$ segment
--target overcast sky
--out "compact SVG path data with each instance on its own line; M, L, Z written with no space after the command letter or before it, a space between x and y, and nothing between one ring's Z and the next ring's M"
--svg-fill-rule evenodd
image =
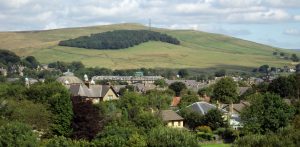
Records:
M52 29L66 27L73 27L97 25L131 22L147 25L150 17L153 26L174 29L191 29L224 34L278 47L300 49L300 0L0 0L0 31L15 31L47 29Z

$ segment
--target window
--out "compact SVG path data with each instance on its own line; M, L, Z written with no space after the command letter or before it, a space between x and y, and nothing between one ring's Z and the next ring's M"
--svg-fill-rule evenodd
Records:
M113 99L113 95L108 95L108 100L112 100Z

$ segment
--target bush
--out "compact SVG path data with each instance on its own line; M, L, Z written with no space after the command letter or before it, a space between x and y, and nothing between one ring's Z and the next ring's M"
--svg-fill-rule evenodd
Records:
M32 129L28 126L24 124L20 123L9 123L0 127L0 146L5 147L18 147L20 146L33 147L37 146L38 142L37 137L37 135L33 133Z
M177 147L195 147L199 146L195 135L185 130L176 129L172 128L164 127L159 127L152 129L148 136L148 146L151 147L166 146Z
M211 133L212 133L212 131L210 127L208 126L198 126L200 127L196 127L195 131L198 132Z
M215 140L214 134L211 133L197 132L197 136L196 134L198 140L201 141L208 141Z

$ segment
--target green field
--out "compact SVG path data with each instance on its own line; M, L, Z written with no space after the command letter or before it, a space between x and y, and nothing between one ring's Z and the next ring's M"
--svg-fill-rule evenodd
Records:
M229 147L232 145L228 144L222 144L224 143L220 144L202 144L199 146L204 147Z
M181 45L175 45L159 42L148 42L131 48L118 50L99 50L64 47L57 45L59 41L93 33L98 33L112 30L127 29L148 29L144 26L135 24L118 24L112 25L90 27L61 29L45 31L17 32L4 32L0 33L0 48L11 50L21 56L34 55L41 63L47 63L55 61L82 61L86 66L93 67L105 67L113 69L125 69L145 67L184 68L201 68L238 67L251 68L266 64L279 67L286 66L293 66L296 64L288 60L281 59L272 55L273 51L281 51L282 49L272 47L231 37L222 35L188 30L178 30L154 29L152 30L162 32L175 37L181 41ZM284 50L287 54L292 51Z

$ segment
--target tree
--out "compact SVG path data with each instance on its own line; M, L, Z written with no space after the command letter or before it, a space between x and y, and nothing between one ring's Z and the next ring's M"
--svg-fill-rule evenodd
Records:
M186 70L188 69L181 69L178 71L178 75L182 78L187 78L189 75L188 71Z
M174 147L176 146L181 147L195 147L199 146L198 143L198 142L194 134L191 133L186 130L182 129L178 129L165 127L157 127L153 129L152 129L148 136L148 146L151 147L165 146Z
M129 120L134 118L137 117L138 114L141 113L144 108L147 104L147 99L144 98L140 95L136 93L130 92L127 93L126 92L118 102L119 108L122 108L123 112L128 114L128 118Z
M26 100L8 100L6 101L6 105L1 108L0 109L2 116L10 121L16 121L24 123L29 125L33 128L41 131L47 132L50 125L50 120L51 114L52 113L47 110L45 105L38 103L34 103L30 101Z
M208 110L207 114L204 115L204 123L203 121L204 125L210 126L209 127L213 130L215 130L222 127L226 127L229 125L224 120L222 116L223 116L222 112L220 110L216 109L213 109L209 111Z
M69 136L72 130L71 125L72 120L73 116L72 105L70 94L66 88L60 83L56 82L50 82L48 83L38 83L31 86L26 93L28 97L28 99L32 100L36 102L44 103L49 105L48 109L50 110L53 115L51 119L53 123L50 127L51 132L53 135L64 136Z
M124 87L120 88L119 93L121 96L125 95L126 92L134 92L135 91L135 87L132 85L127 85Z
M278 53L279 52L273 52L273 54L275 57Z
M214 100L218 100L223 103L229 103L237 101L238 95L237 90L237 86L236 82L234 82L232 78L226 77L227 78L223 78L217 82L214 86L213 95Z
M295 95L294 93L295 93L296 88L295 88L293 83L296 82L291 79L291 77L285 77L281 76L275 79L269 84L268 91L273 92L281 96L282 97L291 97Z
M258 70L260 73L268 73L269 69L269 65L263 65L259 67Z
M180 96L180 92L185 89L187 89L186 85L184 83L180 82L175 82L170 85L169 86L170 89L174 91L176 96Z
M148 101L148 106L151 108L156 108L160 110L163 109L168 109L171 103L172 99L173 95L174 97L174 93L173 91L168 89L168 90L163 91L159 90L148 90L145 95Z
M273 94L268 93L264 94L254 94L251 100L251 105L243 110L241 114L241 118L244 124L244 128L246 132L259 133L264 134L269 131L275 132L276 131L280 128L287 126L290 119L293 115L293 109L289 106L278 96Z
M291 59L293 62L299 62L299 58L296 54L292 54Z
M199 113L196 112L189 109L181 109L179 113L185 120L184 120L186 125L191 129L194 129L199 126L204 125L204 116Z
M215 77L222 77L226 75L226 70L224 69L220 70L215 72Z
M126 144L128 145L126 146L133 147L146 147L147 145L146 138L143 136L135 132L135 133L130 136L129 139Z
M121 146L129 146L133 145L128 143L138 142L138 143L143 145L144 144L143 142L145 141L143 136L140 134L138 134L138 128L135 127L133 123L125 120L121 120L119 121L111 122L111 123L104 127L103 131L98 134L96 138L93 142L94 142L96 146L114 147Z
M37 136L35 135L30 127L24 124L20 123L16 123L12 122L4 125L0 127L0 146L7 147L16 147L20 146L33 147L38 146L38 143Z
M197 95L193 94L191 95L186 95L182 96L181 100L180 98L179 108L183 108L191 104L199 101L199 97Z
M74 116L72 126L73 126L73 130L72 137L76 139L84 139L91 140L95 138L99 131L100 132L101 131L103 127L105 122L103 114L97 107L93 105L91 101L87 101L89 102L85 102L73 103L73 108Z
M151 129L161 125L163 125L163 123L159 116L155 115L154 116L151 112L143 111L143 112L137 115L132 121L139 129L140 130L141 130L146 133L150 132Z
M0 49L0 64L2 64L8 66L9 63L14 64L16 64L20 62L20 57L18 56L14 53L8 50L4 50Z
M159 80L155 80L154 83L155 85L160 87L163 88L167 85L167 84L164 79L157 79Z
M32 69L36 69L40 63L38 62L34 56L29 56L27 57L23 60L22 61L25 66Z

